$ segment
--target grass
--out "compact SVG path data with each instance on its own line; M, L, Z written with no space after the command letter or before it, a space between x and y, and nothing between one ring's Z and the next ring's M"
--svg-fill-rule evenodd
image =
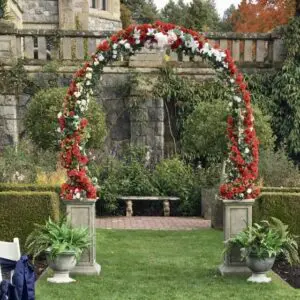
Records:
M246 282L246 278L236 277L221 277L216 270L221 261L222 243L222 232L212 230L182 231L127 231L97 230L97 261L102 265L101 276L76 276L77 282L65 285L58 285L47 283L45 277L37 283L36 300L80 300L84 299L91 300L95 299L108 300L189 300L210 299L233 300L237 299L246 300L267 299L265 300L300 299L300 291L295 290L279 279L276 275L272 274L273 280L272 284L252 284Z

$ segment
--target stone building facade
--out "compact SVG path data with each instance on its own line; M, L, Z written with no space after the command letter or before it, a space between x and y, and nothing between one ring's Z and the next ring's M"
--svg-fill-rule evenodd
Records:
M102 31L115 31L121 29L120 12L120 0L8 0L8 7L9 13L12 17L13 21L17 29L51 29L74 30L84 30L101 32Z

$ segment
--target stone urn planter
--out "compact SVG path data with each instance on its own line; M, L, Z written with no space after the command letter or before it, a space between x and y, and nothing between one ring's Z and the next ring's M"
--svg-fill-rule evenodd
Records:
M66 283L75 282L75 280L71 278L70 278L69 274L71 270L75 267L77 262L76 260L75 253L72 251L68 251L61 253L55 257L53 259L50 255L50 251L46 251L46 258L48 266L54 271L54 273L53 277L47 279L48 282L55 283Z
M249 282L262 283L266 283L271 282L272 279L266 276L266 273L271 270L273 266L275 261L275 257L272 257L263 259L251 256L250 256L246 258L246 263L248 267L252 272L252 276L248 278L247 282L248 280Z

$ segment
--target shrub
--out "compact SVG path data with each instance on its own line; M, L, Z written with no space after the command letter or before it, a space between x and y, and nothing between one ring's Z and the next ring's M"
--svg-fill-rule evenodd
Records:
M47 173L55 171L56 166L57 162L57 154L50 151L45 150L41 151L36 149L30 142L26 140L22 140L17 147L11 146L7 146L2 152L0 156L0 182L28 183L32 183L36 181L36 178L38 169Z
M292 233L299 235L300 233L300 220L299 216L300 212L300 193L286 192L263 192L259 198L255 202L253 209L253 216L254 222L258 222L261 220L265 219L269 220L271 217L280 218L282 222L288 225Z
M298 168L294 165L293 161L291 161L283 150L278 150L280 151L275 152L271 150L261 150L260 157L259 172L259 176L262 181L264 186L271 186L275 187L286 186L284 187L300 186L300 173Z
M22 250L24 251L23 247L27 237L31 233L34 224L43 224L50 217L55 220L58 220L59 216L60 205L58 195L52 192L15 192L10 191L6 192L0 192L0 240L11 241L14 237L18 237L20 240Z
M216 101L214 102L203 102L199 103L195 110L187 119L184 130L182 141L183 152L187 153L192 156L203 157L219 161L223 160L227 149L227 136L226 138L227 116L226 103L223 101ZM260 109L256 105L254 108L254 114L256 121L256 127L257 133L261 146L267 149L272 148L274 142L273 135L269 122L269 117L263 115Z
M157 195L158 191L153 185L151 181L151 175L150 170L146 167L147 163L145 159L146 155L145 151L143 149L135 148L128 148L119 159L111 157L108 158L106 165L102 169L99 176L99 182L101 189L101 205L106 213L116 214L120 214L120 204L117 199L118 195L127 196L142 196Z
M61 111L63 102L66 92L66 88L52 88L48 89L42 90L35 94L30 103L25 118L25 125L30 137L39 148L46 149L58 150L59 133L57 131L58 126L57 115ZM91 148L100 148L103 144L104 138L106 135L106 131L105 116L100 106L92 99L89 105L89 108L86 114L86 118L88 119L90 126L90 135L91 137L88 142L87 146Z
M200 190L196 190L195 179L195 175L192 168L181 160L175 157L175 158L163 160L157 165L153 173L153 181L155 185L159 191L160 195L165 196L176 196L180 198L180 204L176 212L183 215L198 215L200 212Z

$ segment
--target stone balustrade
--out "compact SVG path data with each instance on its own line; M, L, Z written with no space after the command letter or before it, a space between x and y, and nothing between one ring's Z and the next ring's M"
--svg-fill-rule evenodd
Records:
M95 50L98 43L103 39L111 35L110 31L97 34L92 32L84 31L38 30L18 30L11 28L6 28L0 25L0 60L9 64L15 57L27 59L29 64L43 64L50 60L59 60L66 63L72 61L82 61L88 58ZM275 67L284 60L285 54L281 37L275 33L261 34L218 33L207 33L206 36L211 44L216 45L223 49L230 49L233 57L238 64L246 67L255 68L266 68ZM154 51L145 51L132 58L131 67L157 67L162 63L163 55L158 54ZM191 61L189 57L178 57L177 53L172 53L171 58L173 64ZM192 64L197 67L201 67L202 60L197 58L195 60L199 64Z

